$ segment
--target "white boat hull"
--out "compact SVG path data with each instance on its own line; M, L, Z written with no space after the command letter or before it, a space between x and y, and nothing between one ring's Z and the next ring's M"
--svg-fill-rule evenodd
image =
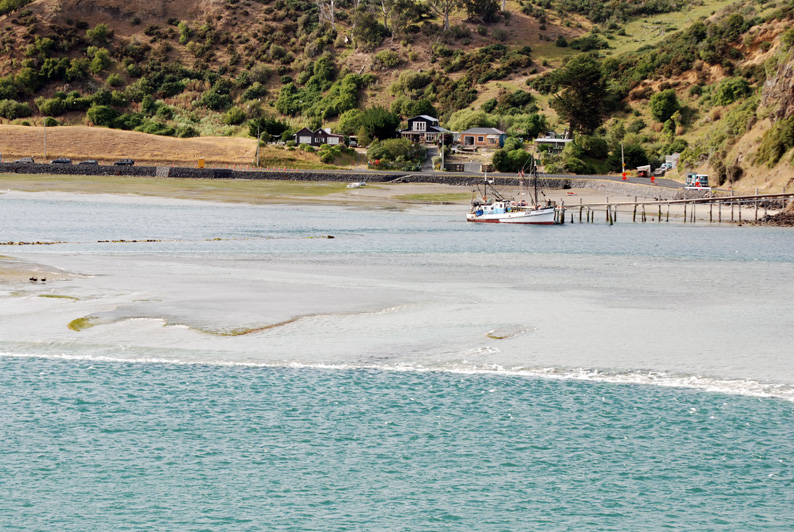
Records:
M547 208L527 210L515 210L510 212L498 213L484 213L479 215L472 213L467 213L467 221L479 223L500 223L523 224L552 225L555 223L555 207L549 207Z

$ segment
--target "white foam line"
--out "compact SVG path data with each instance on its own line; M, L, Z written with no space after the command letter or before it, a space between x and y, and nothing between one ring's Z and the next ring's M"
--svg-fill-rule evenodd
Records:
M435 368L412 364L401 364L389 366L370 364L305 363L294 361L272 362L257 362L214 360L195 361L175 358L147 357L143 356L115 357L100 355L75 355L61 354L53 355L0 352L0 357L17 358L36 358L57 360L120 363L232 367L309 369L341 371L356 370L370 370L412 373L445 373L471 375L490 375L545 379L563 381L583 381L627 385L640 385L670 388L685 388L708 392L764 398L775 398L794 402L794 386L786 384L764 383L753 380L723 379L702 376L670 375L664 372L638 371L623 373L608 373L596 369L576 368L572 369L558 368L528 368L518 367L506 369L498 365L484 366Z

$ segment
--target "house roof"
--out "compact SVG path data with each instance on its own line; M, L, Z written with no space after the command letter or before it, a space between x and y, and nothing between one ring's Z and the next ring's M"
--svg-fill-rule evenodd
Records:
M425 131L415 131L410 129L400 130L400 133L404 133L413 134L419 135L427 133L451 133L451 131L441 127L437 126L429 125Z
M438 119L430 116L428 115L418 115L413 117L409 120L420 118L427 120L438 122Z
M538 137L533 141L537 144L555 144L573 142L573 139L551 138Z
M488 135L500 135L505 134L505 132L495 128L470 128L460 133L463 134L467 134Z
M296 131L294 135L297 135L301 133L306 133L313 134L313 132L308 128L305 127L301 129L297 131Z

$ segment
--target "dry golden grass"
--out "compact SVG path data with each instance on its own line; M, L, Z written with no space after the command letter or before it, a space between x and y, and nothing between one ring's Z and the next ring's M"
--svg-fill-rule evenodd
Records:
M0 125L0 151L3 161L11 161L23 157L33 157L38 162L47 162L58 157L69 157L75 162L86 159L94 159L105 165L122 158L133 158L137 165L170 165L195 166L199 158L204 158L207 166L241 166L253 164L256 152L256 139L236 137L200 137L183 139L153 135L144 133L85 126L63 126L46 128L46 159L44 155L45 132L43 127L8 125ZM260 150L260 161L263 166L284 166L298 168L334 168L333 166L320 164L317 154L271 146L262 146Z
M95 159L102 163L112 162L121 158L133 158L137 164L185 163L193 167L202 156L208 164L248 164L253 161L256 149L256 139L233 137L203 137L184 139L159 136L136 132L84 126L46 127L46 138L47 160L59 157L68 157L76 161L84 159ZM38 162L46 162L44 155L45 132L43 127L1 125L0 130L0 150L4 161L31 156Z

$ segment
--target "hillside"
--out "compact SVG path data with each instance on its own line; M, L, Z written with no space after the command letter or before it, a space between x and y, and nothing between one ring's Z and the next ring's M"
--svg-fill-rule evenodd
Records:
M400 0L327 2L323 0L126 0L0 0L0 121L6 124L63 125L94 125L174 137L249 137L261 132L286 139L299 127L330 127L347 135L373 132L365 112L381 105L401 119L420 113L436 114L450 130L489 125L528 139L549 128L560 132L574 123L558 102L568 89L561 80L571 58L595 54L602 82L595 123L576 128L577 144L561 156L543 156L549 169L572 172L617 171L616 155L622 142L631 148L630 166L646 161L658 166L666 153L681 151L685 167L707 172L737 188L785 186L791 175L791 84L792 1L752 1L733 4L725 0L708 0L691 5L677 0L602 3L594 0L541 0L448 2ZM674 93L674 112L659 114L657 99ZM161 153L166 160L184 160L163 141ZM224 159L232 165L242 157L237 154ZM459 6L444 16L444 5ZM116 157L109 143L106 158Z

